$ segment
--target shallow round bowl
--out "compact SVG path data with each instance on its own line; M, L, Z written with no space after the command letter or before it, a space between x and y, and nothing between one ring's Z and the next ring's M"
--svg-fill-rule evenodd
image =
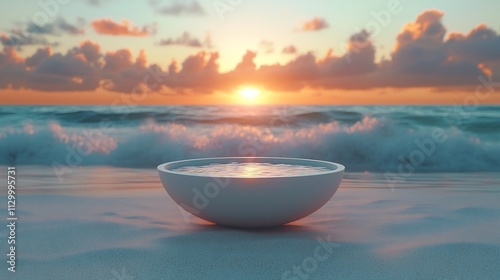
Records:
M175 202L187 211L200 218L220 225L240 227L265 227L282 225L302 218L309 215L319 209L334 195L340 184L345 169L343 165L331 162L305 159L261 157L232 157L228 158L209 158L178 161L158 165L159 176L165 189ZM305 166L320 167L328 170L318 173L303 175L290 175L249 177L230 175L219 177L182 173L174 170L178 168L190 166L203 166L211 164L227 164L236 162L241 163L249 162L260 163L299 165Z

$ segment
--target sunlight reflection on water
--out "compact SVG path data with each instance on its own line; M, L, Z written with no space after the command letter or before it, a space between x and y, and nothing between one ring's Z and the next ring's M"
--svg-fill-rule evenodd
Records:
M227 164L212 164L201 166L186 166L173 169L174 172L197 175L213 176L216 177L218 176L223 177L231 176L250 177L254 178L257 177L270 177L291 176L308 175L324 173L330 171L329 169L322 167L318 167L301 165L261 163L238 163L235 162Z

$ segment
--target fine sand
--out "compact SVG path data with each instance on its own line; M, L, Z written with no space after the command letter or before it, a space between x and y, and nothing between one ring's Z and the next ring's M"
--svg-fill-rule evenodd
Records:
M415 174L392 189L387 185L382 174L346 173L341 186L330 202L311 216L286 226L271 229L249 230L221 227L200 220L181 210L163 190L155 169L128 169L105 167L81 167L59 181L50 168L41 166L18 166L17 273L7 272L7 234L5 225L0 229L0 279L113 279L117 280L144 279L404 279L500 279L500 173L470 174ZM6 224L6 187L2 179L0 202L3 224Z

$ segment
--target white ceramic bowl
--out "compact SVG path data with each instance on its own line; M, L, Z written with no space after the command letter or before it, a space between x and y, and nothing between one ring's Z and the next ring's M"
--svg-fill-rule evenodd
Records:
M202 219L222 225L241 227L265 227L281 225L300 219L313 213L329 201L339 187L345 167L340 164L324 161L290 158L255 157L232 157L230 158L209 158L178 161L162 164L158 166L159 175L165 189L175 202L187 211ZM262 177L251 178L247 177L230 176L218 178L207 176L189 174L172 171L175 169L188 166L202 166L215 163L226 164L234 162L240 163L247 162L300 165L327 168L326 172L309 175Z

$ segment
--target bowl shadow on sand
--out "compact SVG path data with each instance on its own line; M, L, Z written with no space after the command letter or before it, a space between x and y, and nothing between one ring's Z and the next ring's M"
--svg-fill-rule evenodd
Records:
M296 224L289 224L281 226L262 228L240 228L230 227L213 224L193 224L188 232L184 231L182 234L159 238L154 241L153 250L161 253L159 257L165 260L180 275L190 275L194 280L198 277L210 279L281 279L283 274L292 269L293 264L301 265L306 258L314 258L315 250L322 250L321 254L324 260L317 262L317 266L314 270L319 269L321 265L328 267L328 261L334 259L333 255L341 254L344 249L340 243L334 241L335 232L328 231L320 226Z

